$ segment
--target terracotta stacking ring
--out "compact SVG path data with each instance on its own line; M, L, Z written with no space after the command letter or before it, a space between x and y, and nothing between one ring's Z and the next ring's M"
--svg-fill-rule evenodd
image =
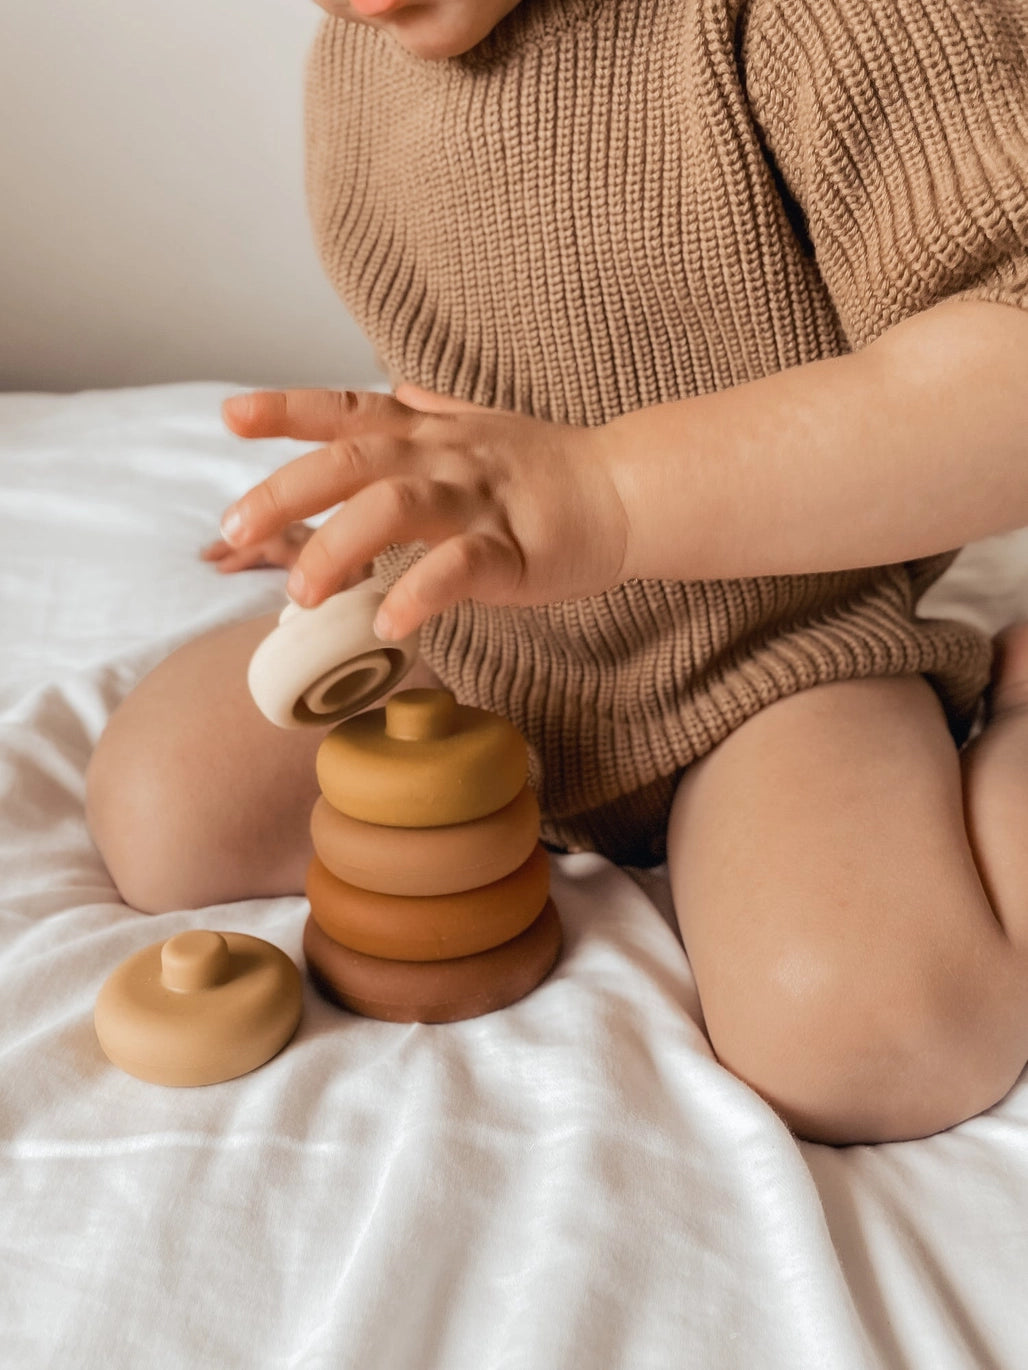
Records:
M421 897L376 893L339 880L315 857L308 868L306 890L314 919L328 936L346 946L372 956L405 961L425 961L467 956L491 948L518 935L538 916L549 894L549 863L545 849L538 843L526 862L512 873L485 886L455 893Z
M551 971L560 954L563 937L554 902L548 899L541 913L522 934L494 949L458 959L429 962L404 962L367 956L333 942L310 917L305 927L303 945L312 980L323 995L355 1013L392 1022L445 1023L471 1018L505 1008L534 990Z
M504 808L470 822L429 828L401 828L367 823L340 813L321 796L312 811L310 831L315 851L323 865L339 879L366 890L395 895L428 896L469 890L499 880L524 864L539 840L540 820L538 804L531 788L526 785Z

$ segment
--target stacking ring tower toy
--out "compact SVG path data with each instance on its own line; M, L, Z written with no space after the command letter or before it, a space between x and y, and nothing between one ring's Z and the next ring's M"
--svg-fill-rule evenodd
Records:
M458 704L448 691L415 689L394 693L379 710L367 707L401 680L416 660L416 634L394 645L375 638L371 624L384 595L365 586L333 596L311 611L287 606L277 627L254 652L248 676L251 693L265 716L283 728L337 723L318 749L316 766L321 795L311 816L313 855L305 885L311 909L304 933L304 952L313 981L325 996L360 1014L393 1021L445 1022L474 1017L506 1006L533 990L553 967L561 949L561 925L549 895L549 862L539 839L539 810L528 780L528 747L518 731L500 716Z
M335 725L318 750L316 765L321 794L310 818L314 852L305 884L311 908L302 943L311 978L324 996L359 1014L392 1021L451 1022L501 1009L528 994L550 973L561 951L561 925L549 893L549 864L540 840L540 811L528 781L528 746L513 725L495 714L459 705L447 690L394 692L381 709L369 707L401 681L417 659L416 634L396 644L384 644L371 629L383 593L364 584L306 611L290 603L251 659L247 678L253 699L267 718L281 728ZM115 1065L145 1081L167 1085L203 1085L229 1080L261 1066L285 1046L297 1029L302 1010L302 984L297 968L280 949L241 933L192 930L145 948L118 966L101 988L93 1017L101 1048Z

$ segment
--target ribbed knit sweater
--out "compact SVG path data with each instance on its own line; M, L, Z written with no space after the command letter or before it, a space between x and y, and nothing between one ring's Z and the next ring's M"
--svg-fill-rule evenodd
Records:
M329 277L396 381L567 424L596 425L644 406L717 391L787 368L861 348L903 319L953 295L1028 307L1028 18L1024 0L524 0L478 47L458 59L423 61L371 26L331 18L322 25L308 65L308 190L314 233ZM964 624L918 620L914 604L952 556L849 572L702 582L632 580L598 596L525 609L461 603L423 628L422 654L461 700L506 714L527 734L548 842L641 864L664 856L662 821L681 770L774 700L825 681L920 672L935 684L957 734L966 727L988 675L990 643ZM388 584L410 563L418 548L391 548L376 564Z

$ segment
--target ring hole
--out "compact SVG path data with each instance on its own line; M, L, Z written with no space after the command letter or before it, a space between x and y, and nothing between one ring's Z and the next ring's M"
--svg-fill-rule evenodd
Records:
M343 663L311 684L295 702L293 712L298 722L329 724L351 715L371 705L401 677L407 667L404 655L400 650L383 648Z
M332 712L339 708L346 708L355 698L359 699L381 678L379 673L369 668L362 668L354 671L333 683L321 697L321 712Z

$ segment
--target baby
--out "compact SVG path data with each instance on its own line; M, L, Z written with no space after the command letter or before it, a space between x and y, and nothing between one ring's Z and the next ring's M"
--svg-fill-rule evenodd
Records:
M307 178L314 231L327 274L384 359L395 394L295 390L241 395L225 403L225 422L242 438L285 436L317 445L234 503L209 554L228 570L260 560L290 566L289 594L307 607L375 572L389 589L377 627L384 641L420 629L424 682L439 679L463 701L508 715L529 738L546 842L555 850L596 850L625 865L666 861L675 906L715 1054L804 1137L838 1144L926 1136L986 1109L1007 1093L1028 1056L1028 634L1015 626L994 646L968 625L917 618L915 603L964 542L1028 523L1025 436L1028 426L1028 34L1020 0L482 0L328 0L307 76ZM93 834L127 903L151 911L302 891L320 732L277 733L246 694L246 661L275 616L210 633L171 656L124 701L100 742L87 777ZM313 535L301 521L344 502ZM984 730L965 741L985 697Z

